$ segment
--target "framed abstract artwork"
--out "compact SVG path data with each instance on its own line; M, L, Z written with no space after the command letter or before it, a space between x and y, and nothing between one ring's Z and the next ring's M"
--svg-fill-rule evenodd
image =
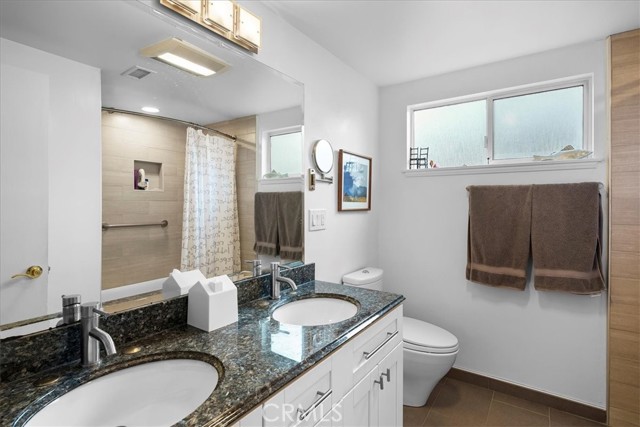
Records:
M352 153L341 149L339 153L338 188L338 211L367 211L371 209L371 188L372 166L372 158Z

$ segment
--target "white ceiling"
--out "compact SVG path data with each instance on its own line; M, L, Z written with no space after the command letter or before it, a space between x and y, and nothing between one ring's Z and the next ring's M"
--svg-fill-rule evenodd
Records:
M516 1L512 0L486 1L424 0L420 1L388 0L313 0L279 1L265 0L265 4L287 21L363 75L379 86L390 85L588 41L603 40L609 35L640 27L640 0L535 1Z
M300 84L252 58L226 46L213 36L201 36L189 27L160 13L140 2L120 1L0 0L0 36L4 38L92 66L100 69L103 106L139 112L142 105L151 105L160 108L160 115L202 124L208 124L250 115L270 112L302 106L303 88ZM178 37L211 53L229 65L227 70L207 78L198 77L141 55L140 49L171 37ZM140 66L155 72L140 80L120 75L126 70L134 66Z

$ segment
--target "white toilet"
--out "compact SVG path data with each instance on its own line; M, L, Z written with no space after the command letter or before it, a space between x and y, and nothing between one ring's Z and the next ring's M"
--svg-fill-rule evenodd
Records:
M458 340L453 334L441 328L426 322L408 317L403 317L403 355L404 371L403 404L409 406L424 406L431 392L436 385L452 367L458 352ZM367 289L382 290L383 269L368 267L366 268L347 274L343 278L343 284Z

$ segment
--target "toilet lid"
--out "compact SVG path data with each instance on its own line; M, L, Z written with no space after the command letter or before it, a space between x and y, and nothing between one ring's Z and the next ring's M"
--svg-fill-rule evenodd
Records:
M403 317L403 336L404 348L422 352L439 353L451 353L458 350L458 340L454 335L444 329L426 322L411 318Z

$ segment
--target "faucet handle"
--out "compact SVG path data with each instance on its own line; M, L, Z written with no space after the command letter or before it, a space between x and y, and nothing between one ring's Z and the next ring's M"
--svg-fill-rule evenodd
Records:
M256 259L254 260L245 260L245 263L249 263L252 264L252 267L261 266L262 262L260 259Z
M101 315L104 317L109 317L110 314L101 310L101 304L98 302L90 302L81 304L81 318L88 318L95 315Z

